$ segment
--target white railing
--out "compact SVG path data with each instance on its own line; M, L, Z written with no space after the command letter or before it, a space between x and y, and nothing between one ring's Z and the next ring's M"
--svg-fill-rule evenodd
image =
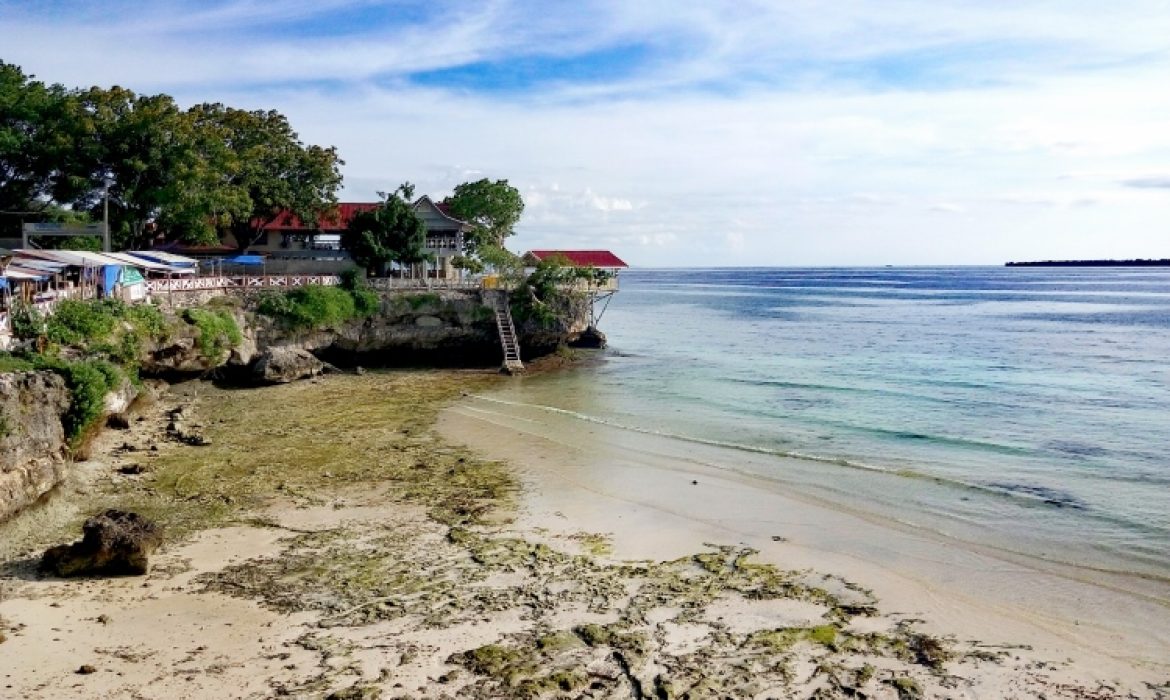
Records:
M385 290L408 289L468 290L480 289L483 285L482 280L478 279L467 279L463 280L452 278L371 278L366 281L372 288Z
M297 287L309 285L336 286L341 282L337 275L226 275L145 280L148 293L162 293L209 290L282 288Z

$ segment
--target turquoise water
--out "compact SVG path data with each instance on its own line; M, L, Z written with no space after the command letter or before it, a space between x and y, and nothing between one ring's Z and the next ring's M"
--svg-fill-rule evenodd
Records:
M629 271L600 325L610 338L611 348L600 365L527 382L509 398L638 432L724 447L727 467L749 461L753 473L810 493L960 539L1061 562L1159 578L1170 577L1170 269L883 268L879 269L713 269Z

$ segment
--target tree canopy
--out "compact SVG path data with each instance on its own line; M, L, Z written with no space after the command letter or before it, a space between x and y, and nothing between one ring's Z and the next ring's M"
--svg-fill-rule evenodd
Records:
M156 225L173 239L191 243L211 243L229 231L241 247L249 246L280 211L287 210L309 223L315 221L335 206L342 162L334 148L303 144L283 114L269 110L241 110L219 104L202 104L183 111L169 95L140 95L121 87L70 90L58 85L46 85L23 73L19 67L0 62L0 211L38 212L57 205L98 216L108 195L111 234L118 247L146 246Z
M69 92L61 85L46 85L23 72L19 67L0 61L0 211L40 211L50 204L50 196L61 175L57 164L69 146L63 129Z
M383 199L377 208L356 214L342 234L341 243L357 263L374 275L382 274L386 266L392 262L402 265L411 265L431 259L431 255L426 250L426 228L424 222L419 218L409 200L413 195L413 186L406 182L396 190L388 194L379 192L379 197Z
M474 182L460 184L455 189L453 195L443 200L453 215L470 223L475 227L467 240L469 251L473 252L484 246L503 247L505 239L514 233L514 229L524 209L524 203L519 191L504 179L493 181L485 178Z
M316 222L336 205L336 193L341 184L340 160L335 149L303 144L283 114L272 110L245 111L218 104L201 104L189 110L198 132L203 138L204 163L219 165L202 173L198 200L191 202L195 209L209 211L218 225L230 231L240 247L245 248L257 240L263 228L285 209L306 222Z

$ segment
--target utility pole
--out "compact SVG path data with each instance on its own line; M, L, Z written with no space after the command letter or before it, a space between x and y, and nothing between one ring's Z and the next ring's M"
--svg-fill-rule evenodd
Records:
M104 180L103 215L103 252L111 252L111 243L109 227L108 210L109 180L108 178Z

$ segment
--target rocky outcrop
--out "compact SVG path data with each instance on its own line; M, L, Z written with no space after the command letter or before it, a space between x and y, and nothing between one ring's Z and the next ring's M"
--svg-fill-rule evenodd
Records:
M319 375L323 372L325 365L309 351L301 348L280 346L268 348L261 353L252 366L252 374L256 381L269 384L282 384Z
M89 575L141 575L148 572L149 558L161 543L161 532L153 522L134 513L110 510L87 520L83 526L83 538L75 543L51 548L43 554L40 570L62 577Z
M345 366L491 366L500 362L499 342L492 311L485 305L477 292L450 290L434 291L410 291L381 292L380 310L371 317L348 322L331 327L308 330L289 330L262 316L254 316L256 343L261 348L284 347L307 350L329 362Z
M378 313L369 318L309 331L290 331L263 317L253 318L255 341L262 357L266 348L283 347L306 350L331 362L342 365L393 366L445 366L490 367L500 365L502 353L493 311L478 290L403 291L381 292L382 305ZM550 353L560 346L576 342L589 325L589 302L577 296L559 300L552 314L553 321L517 318L516 322L524 359Z
M54 488L62 480L63 470L61 458L67 446L62 416L70 407L70 395L64 380L53 371L0 373L0 521L34 503Z
M221 367L244 368L254 362L257 351L257 345L254 331L248 324L245 314L237 308L229 311L242 333L242 340L231 347L218 356L209 356L200 344L200 329L193 324L181 322L172 322L171 331L167 338L149 349L140 359L140 370L143 375L168 378L200 376Z
M593 326L589 326L582 332L572 344L575 347L600 349L607 347L607 338L603 332Z
M567 295L553 300L545 309L547 313L542 315L516 319L517 329L521 342L523 360L527 360L552 353L563 345L577 345L590 326L590 303L588 298L583 295Z

